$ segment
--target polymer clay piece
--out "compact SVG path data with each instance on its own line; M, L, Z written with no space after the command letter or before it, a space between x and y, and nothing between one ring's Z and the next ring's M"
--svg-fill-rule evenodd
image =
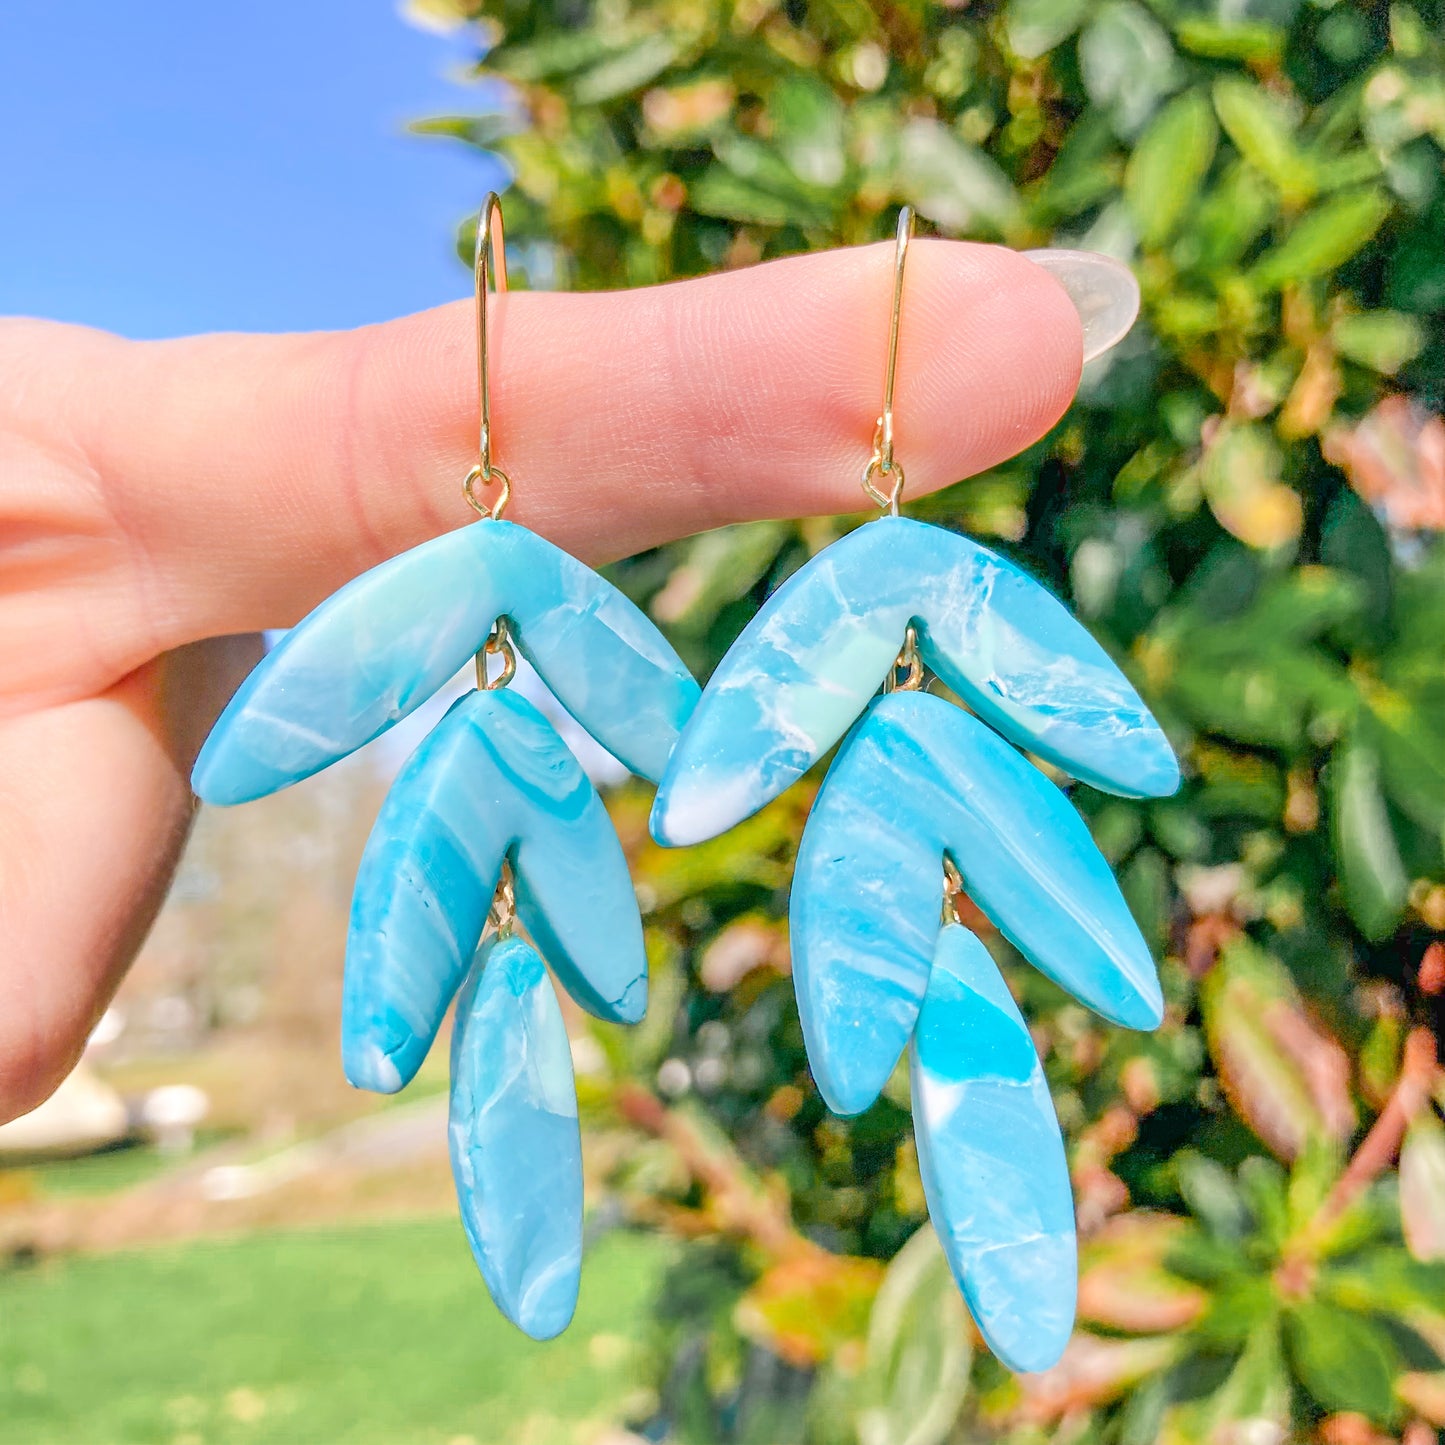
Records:
M449 1141L465 1233L492 1297L509 1319L534 1338L548 1339L570 1322L578 1296L582 1247L583 1199L580 1134L569 1041L557 999L539 954L519 938L493 936L477 956L474 970L458 1001L453 1041Z
M725 831L781 793L840 739L888 675L910 622L916 628L921 659L986 722L1017 744L1099 788L1133 798L1174 792L1180 778L1173 750L1131 685L1094 639L1049 592L1005 559L958 534L903 517L881 517L844 536L804 566L774 594L744 630L711 678L666 767L651 822L657 841L676 846L703 841Z
M481 648L498 616L507 615L514 639L568 712L600 743L634 772L656 782L678 732L698 698L698 685L656 628L611 584L564 552L517 524L496 520L465 526L391 559L348 583L287 634L244 682L212 730L193 771L193 788L206 803L233 804L259 798L312 775L375 738L432 696Z
M636 900L620 843L588 778L548 721L524 698L500 688L464 695L418 748L387 796L364 855L353 899L343 1006L343 1063L353 1084L389 1093L403 1086L423 1061L450 1003L470 974L453 1039L452 1162L466 1232L487 1285L508 1317L537 1338L560 1332L576 1305L581 1249L581 1155L567 1038L543 956L578 1002L602 1018L633 1023L646 1007L646 961ZM655 627L607 581L522 527L490 517L396 557L349 583L284 637L244 683L208 738L192 777L203 801L226 804L262 797L321 770L376 737L435 693L484 645L497 620L579 724L632 769L655 780L698 695L697 684ZM539 948L493 934L478 950L505 866L514 878L516 909Z
M1054 597L1006 560L959 535L894 515L865 524L814 558L769 599L717 668L669 761L652 813L653 836L669 846L705 840L729 828L780 794L853 727L824 780L800 841L789 910L794 982L810 1065L823 1097L837 1113L858 1113L873 1102L912 1039L916 1135L930 1213L979 1327L1006 1363L1024 1370L1051 1366L1068 1341L1076 1289L1071 1202L1063 1152L1041 1068L1023 1023L980 943L959 926L941 927L945 861L959 869L966 892L1028 960L1108 1020L1134 1028L1154 1028L1163 1012L1153 961L1105 861L1066 795L1015 748L1022 747L1093 786L1131 798L1166 794L1178 787L1179 769L1167 739L1121 671ZM925 664L970 710L915 690ZM896 681L913 637L920 676Z
M646 961L641 924L626 859L604 806L587 776L551 725L529 701L508 689L465 693L417 749L393 785L371 833L358 873L350 926L342 1020L343 1060L348 1079L356 1086L390 1093L407 1083L427 1053L448 1006L470 968L506 860L512 860L518 913L574 998L599 1017L629 1024L642 1018L646 1004Z
M824 1100L838 1113L854 1114L872 1104L907 1044L934 965L945 853L957 865L969 896L1029 960L1101 1016L1130 1028L1154 1028L1162 1017L1162 1000L1150 952L1084 822L1059 788L978 719L934 695L901 691L875 699L839 750L805 826L795 868L789 916L794 982L810 1063Z
M1065 1153L1047 1084L1024 1020L983 944L966 928L953 924L943 928L910 1052L912 1103L919 1164L929 1211L951 1267L981 1333L999 1358L1013 1370L1047 1369L1061 1354L1072 1330L1076 1293L1076 1242L1071 1192Z

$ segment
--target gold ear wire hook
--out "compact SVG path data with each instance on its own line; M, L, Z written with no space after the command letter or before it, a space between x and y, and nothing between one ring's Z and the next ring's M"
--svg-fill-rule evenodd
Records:
M479 214L473 265L476 317L479 422L478 461L468 472L461 489L468 504L486 520L500 519L511 498L511 484L506 472L492 463L491 412L489 374L489 297L493 281L498 295L507 292L505 241L500 199L496 193L488 191ZM480 691L504 688L514 678L517 663L507 616L497 618L484 645L475 658L476 681ZM476 485L499 485L496 501L489 505L476 495ZM489 680L487 658L498 655L502 662L498 676Z
M914 231L914 211L906 205L900 209L897 220L894 271L883 410L876 427L873 453L863 470L861 484L866 494L881 508L897 516L905 479L903 469L894 456L894 399L903 284L908 246ZM876 484L875 478L885 476L893 478L892 490L885 492Z
M478 462L468 473L463 485L463 494L468 503L486 519L499 519L511 498L511 484L506 472L492 464L491 409L489 374L489 296L493 284L498 295L507 292L507 279L504 230L500 199L495 192L487 192L479 215L474 256L479 414ZM477 496L475 489L479 482L484 485L499 484L500 491L495 502L489 506Z

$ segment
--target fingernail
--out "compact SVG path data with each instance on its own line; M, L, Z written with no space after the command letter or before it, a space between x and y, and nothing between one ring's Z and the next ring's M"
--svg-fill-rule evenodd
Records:
M1026 250L1023 255L1048 271L1062 284L1079 314L1083 329L1084 362L1093 360L1114 346L1129 330L1138 314L1140 294L1137 282L1127 267L1110 257L1094 252L1057 248Z

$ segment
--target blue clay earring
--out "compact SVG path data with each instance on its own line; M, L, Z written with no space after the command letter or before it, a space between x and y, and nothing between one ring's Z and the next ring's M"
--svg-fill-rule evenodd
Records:
M723 832L777 796L843 738L801 837L789 909L794 981L810 1064L821 1093L835 1112L854 1115L871 1105L910 1044L914 1126L929 1212L981 1332L1006 1365L1032 1371L1056 1362L1072 1330L1076 1269L1072 1202L1059 1128L1029 1033L985 948L940 905L962 887L1027 959L1108 1020L1132 1028L1156 1027L1163 1011L1153 960L1106 864L1066 795L1015 749L1024 748L1093 786L1128 797L1165 796L1179 785L1178 765L1166 738L1122 673L1058 600L1006 560L957 534L899 516L904 470L893 454L893 397L903 277L913 218L905 207L898 223L884 408L861 484L883 513L816 556L769 599L717 668L670 758L653 808L652 833L663 845L693 844ZM969 710L922 690L926 666Z
M475 261L480 417L479 458L462 487L479 520L384 563L345 586L289 632L248 678L220 718L197 760L192 785L203 802L231 804L259 798L316 773L376 737L425 702L475 656L478 688L462 697L418 747L389 792L362 857L351 914L343 1002L343 1063L353 1085L390 1094L407 1084L424 1058L457 994L449 1133L454 1176L466 1235L492 1296L511 1320L536 1339L557 1335L573 1316L580 1273L583 1205L580 1138L568 1038L543 956L578 1003L601 1019L633 1024L646 1010L647 977L642 928L623 850L591 781L541 712L507 687L521 652L586 731L638 774L656 782L700 689L661 634L621 593L581 563L501 515L512 493L509 477L492 462L487 300L493 264L499 293L507 288L500 202L489 193L479 219ZM537 948L512 935L519 915ZM476 491L496 486L490 506Z

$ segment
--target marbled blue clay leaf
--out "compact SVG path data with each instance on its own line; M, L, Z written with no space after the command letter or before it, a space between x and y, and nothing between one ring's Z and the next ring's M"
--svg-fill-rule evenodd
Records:
M838 1113L853 1114L871 1105L907 1044L927 985L939 928L945 853L956 863L971 898L1032 963L1105 1018L1132 1028L1153 1028L1162 1018L1162 997L1150 953L1106 863L1067 796L996 733L961 708L925 693L899 692L876 699L845 741L823 783L800 840L789 909L794 981L810 1064L825 1101Z
M537 709L511 689L466 693L422 742L393 785L373 828L358 871L347 949L342 1024L344 1068L353 1085L389 1093L404 1086L422 1062L482 935L504 858L512 860L519 916L577 1002L601 1017L628 1023L640 1020L646 1008L646 958L638 909L624 853L601 800L575 758Z
M580 1134L569 1042L556 996L538 953L518 938L492 938L481 952L459 1001L452 1047L449 1139L454 1178L467 1238L491 1295L505 1315L534 1339L552 1338L570 1322L577 1301L582 1250L583 1188Z
M632 770L654 781L660 777L672 744L698 698L697 684L657 629L628 599L590 569L523 527L491 520L473 523L391 559L344 586L287 634L244 682L209 736L193 771L192 787L205 802L231 804L259 798L313 774L372 740L439 690L478 651L498 616L507 615L519 648L582 727Z
M750 622L712 677L668 764L653 811L652 832L662 844L686 845L717 836L777 796L836 743L876 692L914 622L923 661L993 728L1086 782L1129 797L1173 793L1180 775L1167 739L1121 671L1059 601L1011 563L963 536L905 518L887 517L868 523L827 548L785 583Z
M977 1325L994 1353L1011 1369L1034 1372L1055 1365L1070 1337L1075 1311L1077 1261L1072 1197L1064 1148L1043 1070L1021 1015L983 944L968 929L952 924L942 930L910 1053L912 1104L919 1164L930 1216Z

